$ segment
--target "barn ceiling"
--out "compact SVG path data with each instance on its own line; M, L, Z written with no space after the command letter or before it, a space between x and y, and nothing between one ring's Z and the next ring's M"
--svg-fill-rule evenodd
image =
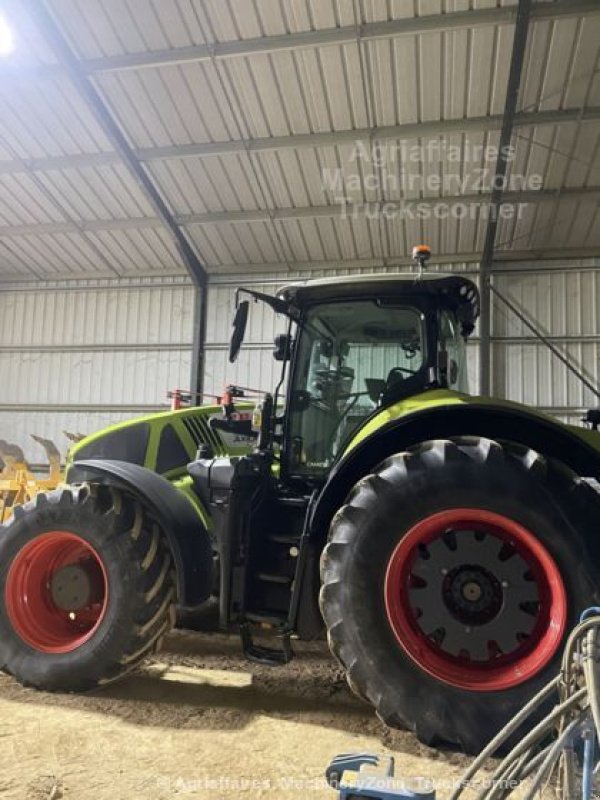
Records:
M0 60L0 281L183 274L194 259L198 270L213 274L379 265L405 262L415 241L427 241L439 256L452 260L477 259L483 249L498 142L503 118L516 15L515 0L92 0L0 0L0 8L14 35L14 52ZM500 220L496 237L497 258L596 255L600 246L600 4L589 0L533 2L512 142L513 149L503 201L512 212Z

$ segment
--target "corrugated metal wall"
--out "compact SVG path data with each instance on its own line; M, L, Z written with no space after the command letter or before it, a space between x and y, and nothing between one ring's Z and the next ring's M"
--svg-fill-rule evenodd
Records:
M19 444L33 463L44 461L42 449L30 439L29 434L34 433L53 439L63 454L70 443L62 431L88 433L112 423L168 404L167 389L189 386L193 324L194 291L185 279L164 279L160 281L96 282L87 281L65 284L49 284L35 290L17 288L0 292L0 438Z
M113 422L167 406L167 389L189 387L193 333L194 289L183 277L157 280L102 281L44 285L33 291L26 287L0 290L0 437L20 444L34 463L43 459L39 446L29 440L30 432L53 438L64 453L69 443L61 431L88 433ZM600 337L600 261L584 261L567 264L518 264L495 275L495 285L534 320L597 384L599 377ZM273 336L285 329L284 321L262 304L252 304L247 343L235 365L229 365L227 355L236 284L270 293L295 277L281 272L251 276L228 276L212 282L209 288L205 393L219 395L227 382L264 390L273 389L281 368L271 357ZM530 331L496 300L493 313L493 394L537 406L570 421L578 421L583 410L598 403ZM477 392L478 342L475 336L469 346L470 385ZM322 276L324 271L302 272L302 278ZM474 270L475 265L456 264L454 270Z
M598 386L600 377L600 258L563 265L554 263L551 269L541 269L539 263L519 264L518 269L495 276L495 286L521 310L537 323L538 328L577 366L594 385ZM578 423L585 409L599 405L599 401L502 303L496 300L493 311L493 337L492 390L495 395L539 407L566 421Z

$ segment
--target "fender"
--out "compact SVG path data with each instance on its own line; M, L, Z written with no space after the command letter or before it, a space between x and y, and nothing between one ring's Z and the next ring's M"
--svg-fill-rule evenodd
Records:
M344 502L353 485L388 457L426 440L468 435L512 441L530 447L544 456L560 461L581 476L600 478L600 451L561 423L515 406L511 407L490 404L480 405L467 403L459 405L438 406L402 416L387 423L347 453L332 469L312 514L309 534L324 545L331 519Z
M68 469L66 479L70 483L91 482L116 486L139 498L155 515L166 533L176 566L179 606L197 606L210 596L213 585L213 556L210 538L198 514L188 499L165 478L141 466L118 460L84 460L73 463Z

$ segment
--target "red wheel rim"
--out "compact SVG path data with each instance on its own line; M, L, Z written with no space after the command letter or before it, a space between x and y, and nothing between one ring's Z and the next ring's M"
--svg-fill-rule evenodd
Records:
M8 617L14 630L21 639L32 648L43 653L64 654L75 650L91 639L105 617L108 600L108 580L104 565L96 550L82 537L67 531L51 531L36 537L18 552L9 569L5 589L5 600Z
M400 541L393 552L387 568L384 590L388 620L397 642L419 667L434 678L459 688L478 691L504 690L523 683L543 669L559 648L567 622L567 603L565 587L554 559L538 539L522 525L502 515L481 509L459 508L436 513L416 523Z

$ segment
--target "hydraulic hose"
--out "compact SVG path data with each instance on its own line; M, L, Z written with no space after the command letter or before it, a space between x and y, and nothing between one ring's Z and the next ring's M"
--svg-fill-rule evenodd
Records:
M490 778L489 772L479 780L482 785L476 800L504 800L519 790L523 800L533 800L541 795L547 785L552 784L555 795L562 800L589 800L593 795L593 781L600 768L600 764L594 764L600 738L600 608L594 607L583 613L580 622L569 635L564 649L560 673L537 693L488 744L464 773L448 800L459 800L475 783L474 779L494 754L525 726L530 729L495 767ZM554 695L556 701L554 706L544 718L531 728L531 719ZM578 751L583 753L580 766L577 757Z

